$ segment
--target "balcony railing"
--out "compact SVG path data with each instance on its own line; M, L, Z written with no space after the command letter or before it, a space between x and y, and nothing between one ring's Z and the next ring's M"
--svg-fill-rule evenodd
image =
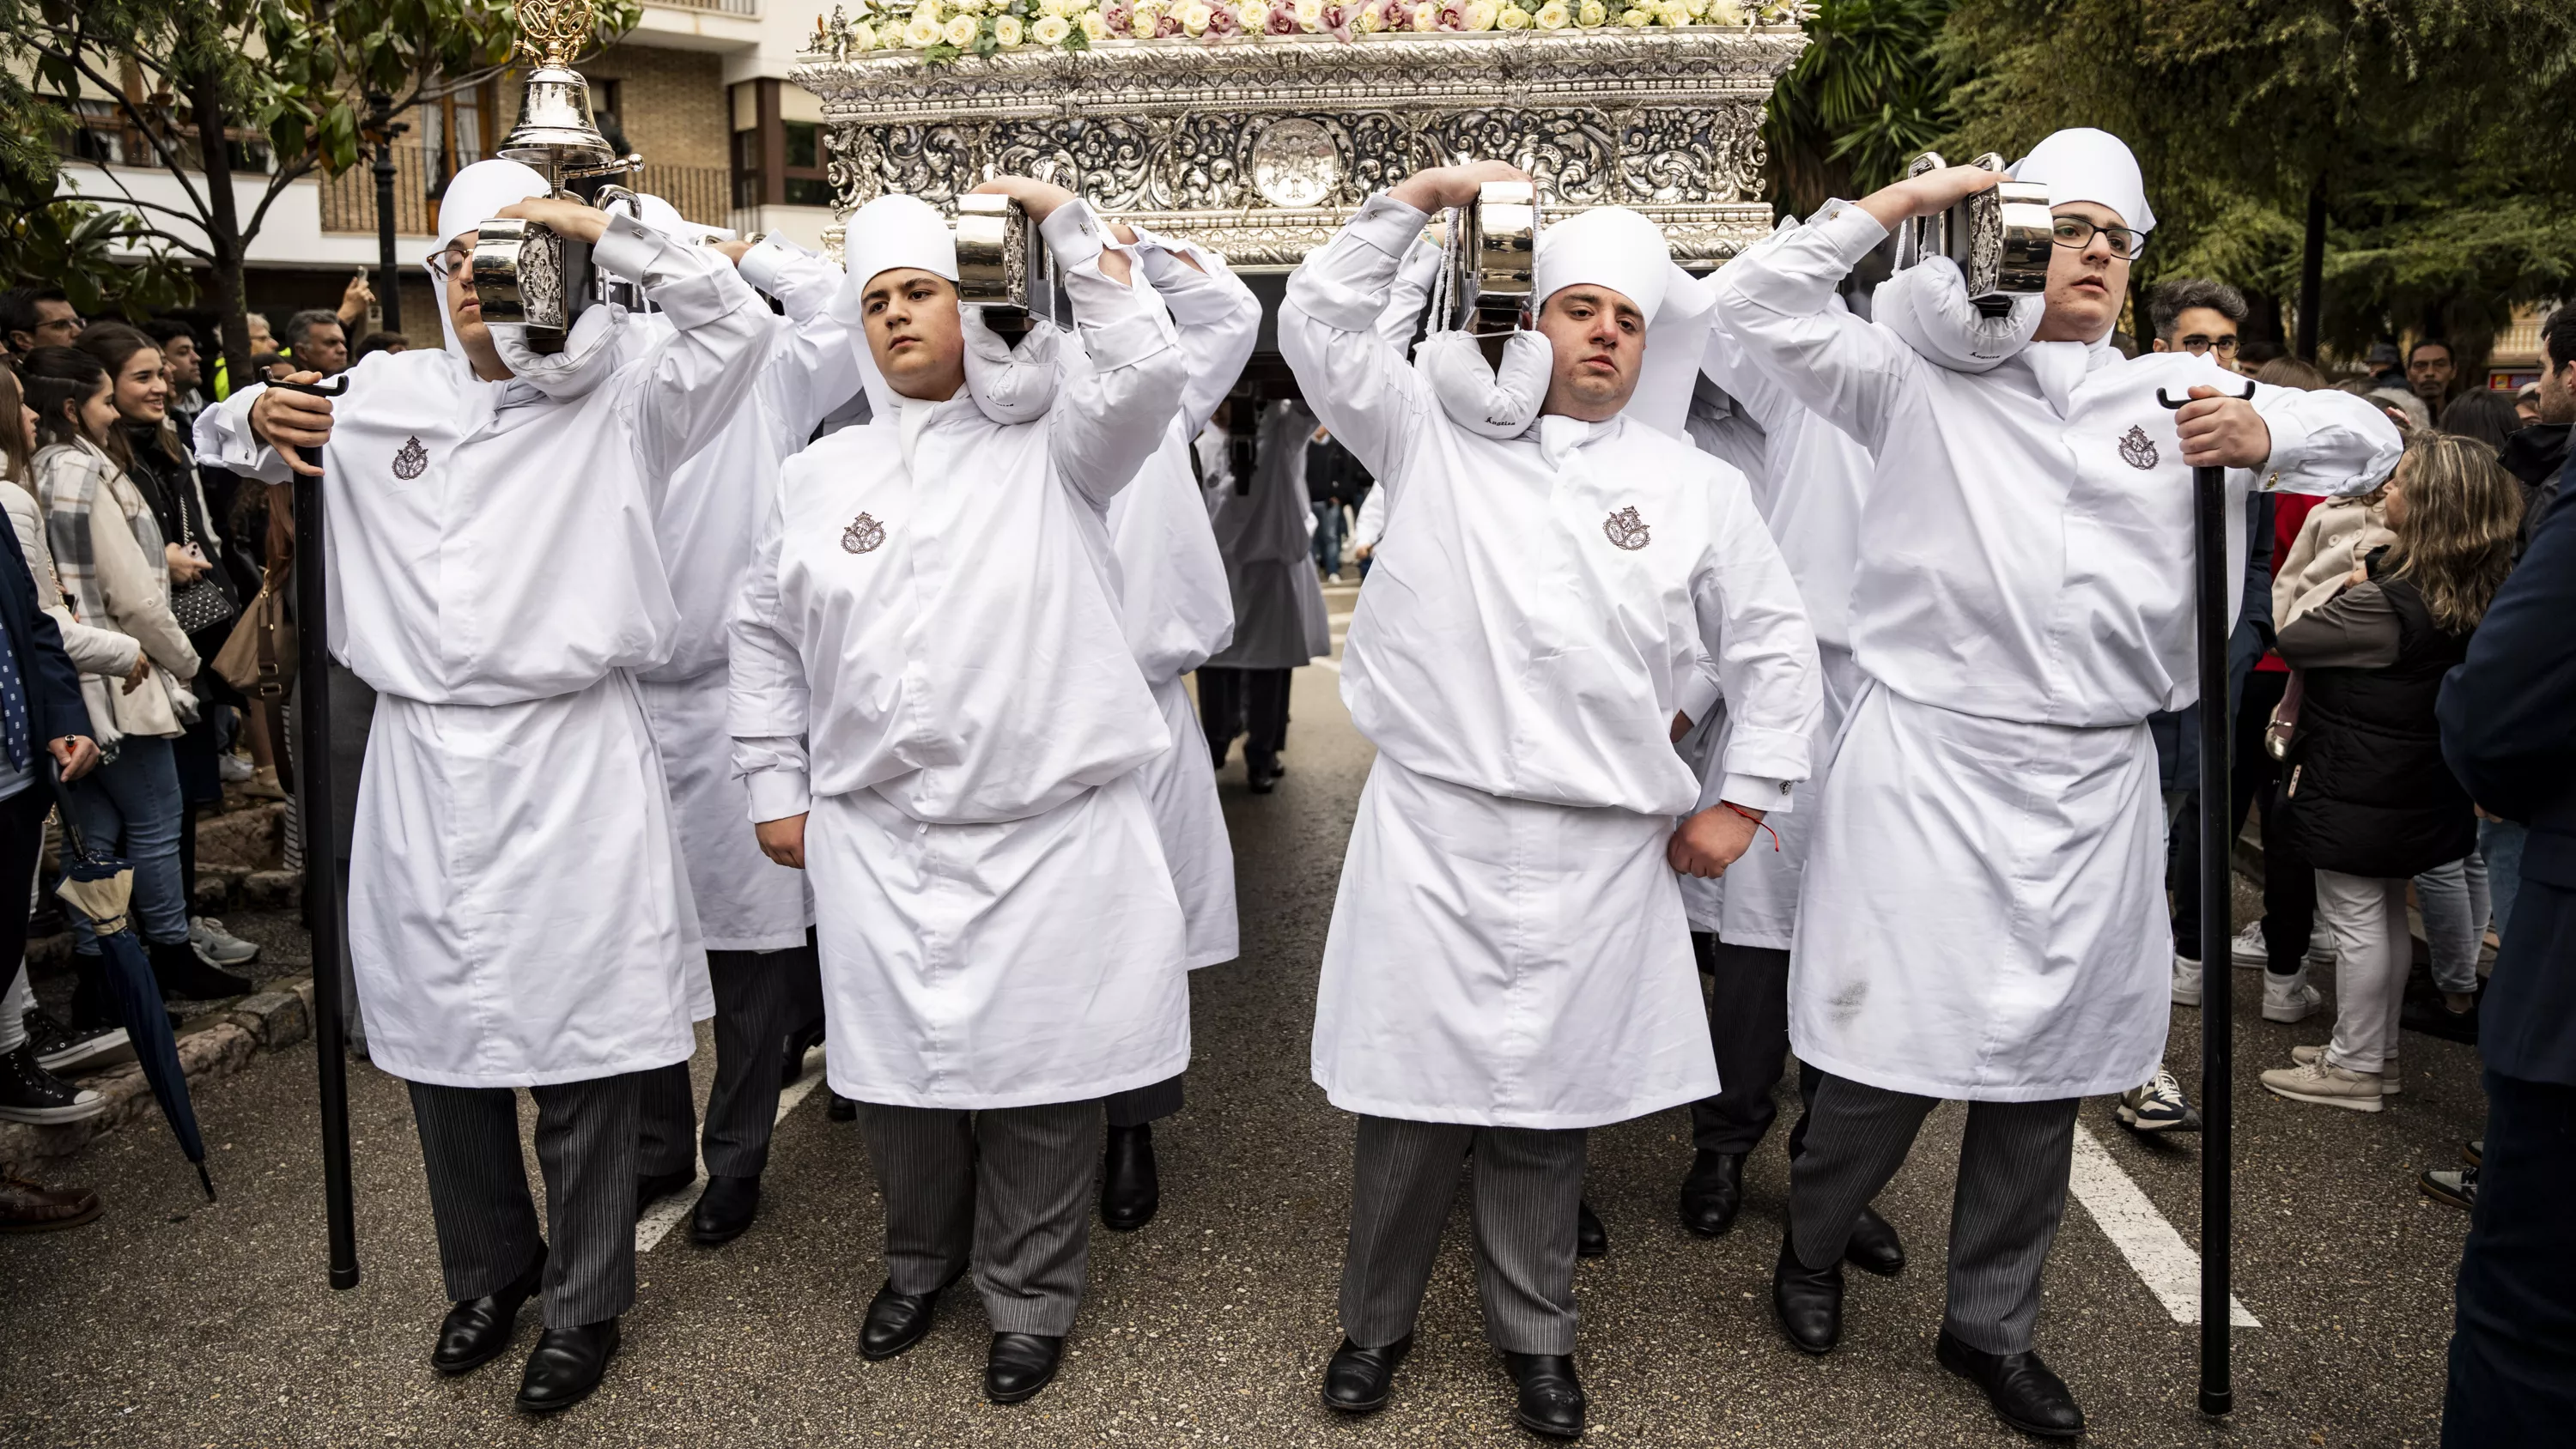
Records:
M420 145L397 145L392 149L396 168L394 190L396 231L407 236L434 235L438 228L438 203L432 192L443 189L449 174L438 151ZM663 197L687 218L721 226L730 214L730 175L726 168L648 164L642 168L638 189ZM325 232L374 234L378 225L372 151L358 165L322 182L321 217Z
M717 13L748 18L759 18L760 12L759 0L646 0L648 8L664 8Z

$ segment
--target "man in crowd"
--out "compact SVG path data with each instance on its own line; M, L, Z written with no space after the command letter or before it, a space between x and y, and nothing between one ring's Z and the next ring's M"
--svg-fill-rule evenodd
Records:
M2056 221L2045 294L1988 319L1943 260L1902 271L1873 297L1874 325L1827 309L1834 286L1901 221L1942 211L2003 178L1980 167L1952 167L1898 182L1722 269L1716 281L1720 322L1801 401L1869 447L1879 463L1861 525L1850 617L1855 660L1869 681L1838 738L1804 879L1790 991L1794 1049L1825 1073L1791 1176L1790 1227L1775 1270L1774 1309L1797 1348L1828 1353L1841 1337L1844 1252L1854 1221L1905 1160L1922 1121L1942 1098L1969 1101L1950 1236L1948 1301L1937 1358L1981 1387L2007 1424L2053 1438L2083 1433L2082 1409L2033 1349L2043 1265L2063 1211L2080 1098L2126 1091L2155 1072L2169 1022L2162 824L2146 716L2194 700L2191 466L2228 466L2235 491L2263 477L2310 491L2361 491L2384 477L2400 446L2393 426L2348 394L2263 390L2253 402L2225 395L2233 378L2208 358L2158 353L2124 361L2109 345L2133 261L2155 221L2127 146L2099 130L2070 130L2047 137L2011 174L2047 187ZM2242 527L2243 492L2231 491L2229 528ZM2157 392L2194 399L2177 412L2159 405Z
M2213 357L2223 369L2236 370L2240 351L2240 330L2249 310L2240 290L2221 282L2199 278L2180 278L2160 283L2150 298L2150 317L2155 330L2151 345L2154 352L2182 352Z
M2407 386L2423 403L2432 416L2438 417L2451 398L2457 381L2456 367L2450 346L2444 341L2424 338L2414 343L2406 353L2405 376Z
M195 417L207 404L202 388L202 358L195 333L186 323L166 317L145 323L143 329L160 347L169 376L171 392L167 410L173 426L184 436L192 430ZM218 506L218 517L226 516L225 510Z
M199 452L248 475L282 481L300 445L323 448L335 654L376 693L350 866L349 946L374 1064L410 1084L450 1300L430 1362L440 1373L466 1373L508 1350L519 1308L543 1289L546 1326L522 1372L517 1404L530 1412L556 1412L587 1396L607 1369L633 1290L640 1074L693 1055L693 1022L710 1014L703 953L665 782L633 676L670 653L679 622L653 522L669 474L729 423L753 384L772 315L720 253L676 243L629 218L550 198L546 179L519 162L485 160L451 181L427 270L443 297L448 349L371 358L337 404L287 389L251 388L199 417ZM521 217L590 244L596 265L639 286L672 324L670 339L634 358L618 345L626 315L592 310L561 353L532 352L522 328L484 323L467 265L482 220ZM541 1234L519 1147L518 1087L534 1096L549 1223Z
M2539 521L2556 501L2560 473L2570 453L2571 427L2576 427L2576 304L2556 308L2541 324L2543 371L2533 387L2535 422L2509 437L2500 454L2502 462L2523 486L2525 501L2525 538L2535 535Z
M1543 1436L1579 1437L1585 1424L1572 1289L1587 1130L1708 1096L1718 1087L1675 873L1722 873L1808 773L1807 733L1819 703L1815 648L1789 574L1737 471L1627 413L1653 349L1649 330L1692 314L1701 328L1663 346L1682 363L1674 430L1707 316L1653 221L1623 207L1591 210L1541 233L1533 289L1538 329L1510 339L1505 386L1466 332L1437 332L1410 363L1380 329L1400 263L1435 212L1476 201L1483 183L1521 175L1491 162L1422 171L1377 197L1291 277L1279 321L1280 348L1320 419L1392 493L1389 527L1349 636L1342 682L1356 727L1379 749L1344 861L1317 1001L1312 1073L1336 1106L1360 1115L1339 1315L1344 1338L1324 1372L1324 1403L1347 1414L1382 1408L1412 1335L1463 1162L1473 1155L1475 1254L1487 1336L1518 1386L1516 1421ZM1671 722L1705 652L1733 722L1718 803L1696 810L1699 785L1670 744Z
M59 286L19 286L0 294L0 335L13 355L21 356L42 346L69 346L76 342L84 323Z
M1346 509L1357 502L1365 471L1345 447L1331 436L1329 430L1319 425L1308 438L1305 455L1305 480L1314 519L1313 551L1317 569L1332 582L1341 582Z
M310 309L293 313L288 319L282 339L284 355L291 357L300 368L319 372L328 378L348 369L350 360L346 331L339 317L328 311Z

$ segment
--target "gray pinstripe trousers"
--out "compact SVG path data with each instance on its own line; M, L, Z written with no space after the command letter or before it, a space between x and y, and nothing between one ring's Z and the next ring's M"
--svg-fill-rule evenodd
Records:
M446 1291L453 1302L491 1295L524 1273L539 1251L552 1243L543 1278L545 1322L551 1327L581 1326L620 1315L632 1305L635 1287L637 1089L641 1074L529 1088L537 1107L536 1152L548 1195L547 1223L541 1237L521 1151L515 1093L508 1088L467 1088L408 1082L422 1145Z
M1177 1074L1162 1081L1111 1095L1103 1099L1107 1124L1112 1127L1132 1127L1146 1125L1179 1112L1184 1105L1184 1074Z
M767 952L707 951L716 1008L713 1031L716 1063L703 1132L703 1161L710 1176L758 1177L765 1168L780 1095L781 1050L788 1033L823 1016L818 961L811 945ZM653 1174L694 1169L700 1159L694 1101L686 1061L642 1074L639 1172Z
M995 1332L1068 1335L1085 1289L1092 1188L1102 1129L1101 1105L1095 1100L971 1112L860 1103L859 1120L885 1206L887 1277L897 1292L920 1295L945 1286L974 1262L980 1268L975 1282Z
M2030 1102L1971 1101L1957 1170L1948 1249L1946 1329L1971 1347L1993 1353L2023 1352L2032 1348L2044 1265L2062 1216L2070 1177L2073 1135L2080 1098ZM1859 1213L1900 1169L1923 1121L1940 1099L1893 1092L1826 1073L1816 1091L1802 1150L1791 1164L1790 1218L1796 1257L1807 1265L1838 1263Z
M1478 1290L1490 1343L1507 1353L1566 1354L1573 1351L1578 1319L1572 1296L1578 1210L1585 1169L1587 1132L1417 1122L1361 1115L1356 1140L1352 1216L1339 1302L1340 1324L1352 1343L1382 1348L1412 1333L1456 1191L1460 1165L1473 1152L1471 1211Z

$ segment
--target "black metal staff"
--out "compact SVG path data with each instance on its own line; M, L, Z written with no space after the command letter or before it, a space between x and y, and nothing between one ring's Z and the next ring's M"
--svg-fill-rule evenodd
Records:
M361 1278L356 1252L340 963L345 948L344 905L332 827L336 814L330 766L327 600L323 479L318 472L295 474L293 492L299 698L296 721L298 818L303 842L307 915L312 945L316 1040L331 1288L342 1290L356 1288ZM327 384L275 383L270 385L326 398L346 392L344 375ZM322 463L322 449L299 446L298 455L318 470Z
M2201 1097L2203 1114L2201 1295L2199 1408L2205 1415L2220 1416L2231 1412L2232 1094L2232 1001L2225 972L2230 950L2229 733L2227 726L2227 649L2232 627L2224 467L2202 466L2193 468L2199 705L2198 711L2199 958L2203 964ZM2192 399L2172 399L2159 388L2158 400L2165 408L2179 410ZM2240 397L2249 400L2256 391L2250 382Z

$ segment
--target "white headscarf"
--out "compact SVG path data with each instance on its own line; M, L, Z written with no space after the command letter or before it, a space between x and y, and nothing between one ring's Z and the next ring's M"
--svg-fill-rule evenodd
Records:
M1896 274L1876 288L1872 301L1872 320L1896 333L1924 358L1953 371L1976 373L1987 372L2025 349L2040 325L2046 310L2044 295L2013 296L2008 313L1990 317L1967 297L1964 275L1950 257L1933 255Z
M2132 152L2119 138L2096 128L2069 128L2052 133L2010 169L2015 179L2047 186L2052 207L2082 200L2111 207L2129 227L2143 235L2157 224L2145 195L2141 171Z

